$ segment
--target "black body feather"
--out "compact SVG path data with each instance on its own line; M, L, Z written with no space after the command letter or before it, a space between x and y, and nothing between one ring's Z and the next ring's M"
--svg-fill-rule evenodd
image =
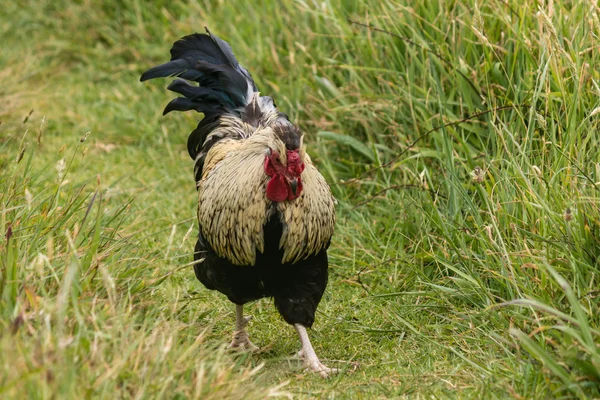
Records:
M195 275L207 289L218 291L226 295L231 302L241 305L264 297L273 297L276 308L288 324L300 324L310 328L313 324L316 310L327 285L328 279L328 262L326 248L317 254L294 264L290 263L281 264L283 253L279 246L282 228L277 216L273 216L264 227L265 252L257 254L255 266L239 266L231 264L228 260L217 256L200 234L195 249L194 259L199 262L194 265Z

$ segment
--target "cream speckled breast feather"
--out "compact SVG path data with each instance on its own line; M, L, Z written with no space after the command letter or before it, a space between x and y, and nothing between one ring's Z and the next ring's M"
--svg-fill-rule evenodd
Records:
M274 209L273 204L266 196L266 186L270 178L264 172L264 160L267 148L277 146L265 135L256 134L244 141L226 140L215 144L208 153L201 180L198 184L199 192L198 218L202 235L216 253L236 265L255 265L257 250L262 253L264 249L264 239L263 228ZM306 155L305 160L305 169L302 174L303 190L301 195L295 200L278 203L277 209L284 227L279 246L285 250L282 262L295 262L317 253L325 247L333 234L335 219L335 201L326 182Z
M301 176L304 189L299 197L295 200L278 203L278 210L281 216L284 228L279 247L284 249L283 262L297 262L322 250L328 243L333 235L335 224L335 200L326 181L311 162L310 158L306 153L305 158L305 169Z
M268 201L264 192L269 178L264 172L264 147L256 147L249 141L225 141L217 143L208 153L202 179L198 185L199 193L198 218L202 235L218 255L237 265L251 265L255 263L257 249L262 252L264 248L263 226L267 221L267 211Z

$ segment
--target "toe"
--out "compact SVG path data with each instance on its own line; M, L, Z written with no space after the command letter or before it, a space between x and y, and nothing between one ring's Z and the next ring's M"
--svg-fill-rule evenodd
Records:
M226 348L241 351L255 352L259 350L259 347L258 347L251 343L232 343Z
M241 351L245 351L254 352L259 350L259 347L255 346L247 337L245 338L239 338L235 337L232 341L227 348L236 350Z
M246 344L245 345L245 349L250 352L255 352L259 350L259 347L258 347L248 340Z
M313 366L313 371L318 373L321 377L326 378L331 374L331 369L321 364L319 365Z
M239 340L234 339L227 347L229 349L233 349L238 350L242 345Z
M334 368L330 368L326 366L319 361L314 362L306 363L305 362L305 367L317 373L322 377L324 378L328 378L331 374L334 374L339 372L339 370Z

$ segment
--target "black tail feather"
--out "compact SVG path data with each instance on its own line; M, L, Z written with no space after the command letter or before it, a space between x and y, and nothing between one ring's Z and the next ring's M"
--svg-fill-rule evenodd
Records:
M188 111L193 110L204 113L205 115L214 114L220 114L222 111L221 107L218 104L205 102L199 103L195 101L189 99L185 97L179 97L174 99L167 105L163 111L163 115L165 115L172 111Z
M239 64L229 44L218 37L211 34L207 27L205 28L207 33L216 44L228 60L230 64L228 64L242 74L250 86L254 93L258 91L258 90L251 76L247 70Z
M147 80L162 77L179 76L189 68L193 68L195 64L194 60L188 59L177 59L152 68L144 72L141 76L140 81L143 82Z
M233 109L235 105L227 95L221 91L214 89L193 85L182 79L175 79L168 87L168 89L181 95L193 102L202 103L202 102L209 103L217 103ZM210 105L198 104L199 108ZM202 112L204 111L198 110L198 111Z
M200 86L191 85L181 79L174 81L168 88L186 97L174 99L165 109L164 114L174 110L179 111L195 110L206 115L222 113L245 107L250 99L251 94L257 90L253 80L247 70L240 66L229 45L224 41L213 35L207 30L207 34L201 34L197 33L186 36L175 42L171 50L171 61L152 68L142 74L141 81L162 77L176 76L191 81L199 82Z

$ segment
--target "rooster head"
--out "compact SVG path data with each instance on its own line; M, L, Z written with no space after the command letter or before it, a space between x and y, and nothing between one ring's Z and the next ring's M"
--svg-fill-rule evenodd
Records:
M300 196L303 188L301 175L305 167L304 160L304 152L302 148L302 134L298 128L288 122L284 124L278 124L272 129L276 139L275 142L276 146L270 147L267 152L264 163L264 169L267 176L271 177L267 185L266 194L268 199L275 202L281 202L287 200L293 200Z

